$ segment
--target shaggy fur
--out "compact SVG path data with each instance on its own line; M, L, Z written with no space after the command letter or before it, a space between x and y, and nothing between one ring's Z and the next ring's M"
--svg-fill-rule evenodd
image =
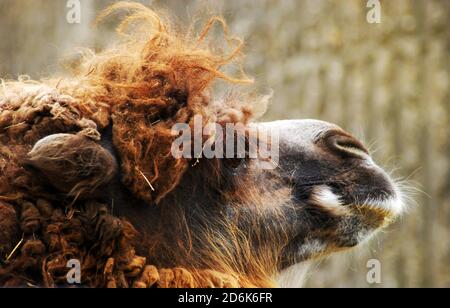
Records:
M239 122L245 124L252 118L252 105L249 100L231 99L218 104L211 96L212 82L220 78L232 83L249 83L245 77L234 79L222 73L220 69L240 58L242 42L226 37L229 53L211 49L207 38L209 30L218 22L228 33L224 22L217 18L212 19L200 33L179 33L151 10L139 4L121 2L112 6L101 15L100 20L123 8L129 12L116 29L121 40L117 45L97 54L87 50L72 68L72 76L38 82L22 79L17 82L3 82L0 103L0 286L66 286L67 260L76 259L81 260L84 286L95 287L233 287L250 284L241 281L234 274L225 274L209 270L175 268L171 269L157 268L136 254L139 235L130 223L113 215L113 205L96 201L96 193L105 189L115 174L119 163L123 184L138 198L147 202L151 206L157 206L178 184L193 161L173 158L169 151L174 138L170 128L176 123L192 123L194 115L202 115L205 122ZM99 145L102 134L108 127L112 127L112 138L120 162L116 162L113 156ZM210 177L215 178L215 162L208 171Z
M125 9L128 13L117 27L119 39L115 46L96 54L88 50L71 65L72 76L34 82L22 78L17 82L2 82L0 103L0 286L67 286L67 260L76 259L81 262L82 287L273 287L278 274L291 266L357 246L390 222L404 209L402 195L394 181L375 163L361 143L336 125L315 120L300 120L254 123L264 99L252 100L249 94L218 99L213 96L215 81L225 80L227 85L251 82L243 76L233 79L221 71L239 70L242 41L228 37L225 23L219 18L212 18L201 31L176 32L169 22L141 4L118 2L99 16L100 20ZM233 159L208 159L200 156L194 146L191 157L176 159L171 152L172 143L180 136L172 131L173 124L183 123L193 128L195 116L201 116L203 125L237 123L242 129L224 132L224 148L228 138L244 140L247 152L258 140L255 131L268 132L275 128L279 133L279 163L274 171L256 167L264 158L251 159L250 155ZM224 28L225 42L211 41L208 34L216 23ZM203 136L204 145L212 136Z

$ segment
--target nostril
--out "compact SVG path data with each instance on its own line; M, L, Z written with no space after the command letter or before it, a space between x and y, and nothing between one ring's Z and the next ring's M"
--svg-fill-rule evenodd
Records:
M328 138L328 143L331 149L339 153L339 154L352 157L363 158L367 157L369 153L362 143L353 137L345 134L340 133L333 135Z

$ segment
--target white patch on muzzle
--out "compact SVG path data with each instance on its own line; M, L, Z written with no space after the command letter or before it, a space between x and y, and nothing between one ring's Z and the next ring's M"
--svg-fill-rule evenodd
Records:
M333 193L329 187L325 185L321 185L314 188L312 193L311 200L318 205L325 209L329 212L337 216L345 215L349 213L348 209L344 206L340 200L339 196Z
M395 217L400 215L404 212L405 208L405 204L403 200L403 196L402 192L398 189L395 189L395 196L385 200L378 200L374 199L366 200L364 204L365 207L370 208L381 210L388 212L390 215Z
M338 216L349 214L349 210L348 207L344 206L340 200L340 197L331 191L329 187L325 185L321 185L314 188L311 198L316 204L324 208L330 212ZM396 217L403 213L405 209L405 204L403 200L403 195L401 191L394 184L395 194L393 197L386 199L370 199L366 200L361 204L357 204L357 206L362 206L367 208L371 208L388 212L392 216Z

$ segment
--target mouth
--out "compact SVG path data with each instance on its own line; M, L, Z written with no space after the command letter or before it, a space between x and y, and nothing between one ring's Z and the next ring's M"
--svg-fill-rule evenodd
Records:
M403 199L402 194L399 189L394 189L395 193L391 196L377 199L370 199L363 201L365 202L350 204L344 204L339 196L333 192L328 186L323 185L315 188L312 195L312 199L317 205L336 216L343 216L354 215L355 213L359 213L363 216L374 219L378 221L388 222L394 219L403 213L405 209L405 205Z
M301 224L298 230L293 234L283 252L281 260L281 268L285 269L290 266L310 260L321 259L331 254L351 249L365 244L381 230L393 223L405 210L404 198L401 190L392 180L386 179L383 186L372 185L362 186L359 192L350 196L340 195L352 190L325 184L320 184L315 186L310 190L306 204L304 208L308 218L308 224Z
M385 218L389 218L393 219L399 216L403 213L405 206L402 197L400 193L396 192L395 196L389 198L384 200L370 200L361 205L357 205L356 207L367 211L371 211L379 213L385 216Z

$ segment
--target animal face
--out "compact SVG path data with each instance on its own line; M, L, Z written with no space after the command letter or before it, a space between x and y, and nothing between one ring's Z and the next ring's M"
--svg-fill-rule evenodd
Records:
M182 266L200 268L219 268L224 271L244 272L248 275L255 275L259 268L265 274L274 274L295 264L356 246L367 239L401 213L403 206L401 193L386 173L374 163L367 150L362 143L335 125L315 120L298 120L261 123L255 126L261 130L279 130L279 165L273 171L253 168L255 162L243 160L239 163L226 160L213 161L205 159L191 165L176 188L158 206L150 207L137 200L133 205L133 196L120 185L113 189L113 197L116 201L116 213L128 218L150 238L153 253L158 256L155 260L161 266Z
M285 184L292 186L292 200L294 204L294 226L291 230L289 243L283 251L282 261L283 267L332 252L355 246L367 239L376 231L387 224L402 211L403 205L400 191L386 173L374 163L367 150L362 143L335 125L324 122L311 120L281 121L261 124L263 128L279 129L280 135L280 165L278 169L279 175Z

